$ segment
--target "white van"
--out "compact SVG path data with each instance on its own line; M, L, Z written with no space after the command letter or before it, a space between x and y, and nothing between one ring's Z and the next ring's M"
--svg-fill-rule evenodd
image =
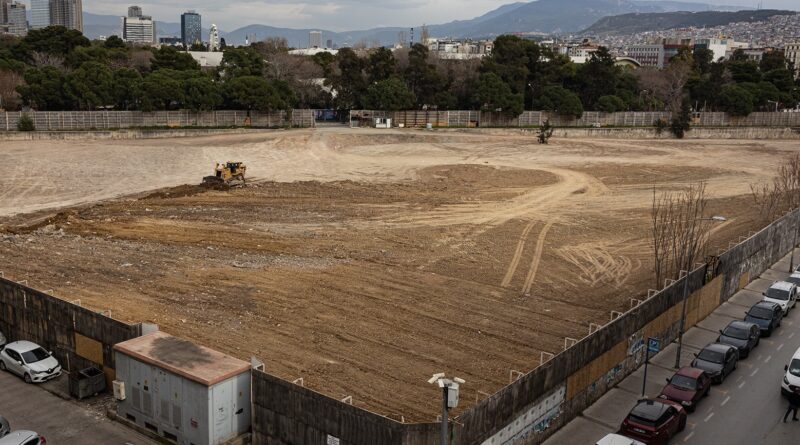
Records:
M800 348L794 354L789 364L785 368L785 374L783 378L781 390L782 394L789 395L792 391L796 391L800 390Z
M797 288L795 284L784 281L776 281L763 293L763 300L780 305L785 316L796 304L797 296Z

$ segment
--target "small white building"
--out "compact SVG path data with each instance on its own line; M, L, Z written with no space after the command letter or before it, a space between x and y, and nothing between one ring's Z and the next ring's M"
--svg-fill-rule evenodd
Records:
M126 420L180 445L220 445L249 431L251 423L251 365L243 361L162 332L158 331L115 345L116 377L114 385L118 416Z
M194 51L187 51L198 63L202 68L215 68L221 65L222 60L224 53L222 52Z

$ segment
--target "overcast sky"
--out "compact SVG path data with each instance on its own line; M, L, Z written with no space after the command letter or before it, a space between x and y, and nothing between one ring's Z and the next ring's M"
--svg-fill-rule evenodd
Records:
M202 14L204 28L214 22L223 30L229 31L250 24L261 24L280 27L301 28L318 28L336 31L364 29L385 26L406 26L443 23L454 20L473 18L514 0L303 0L295 2L288 0L180 0L162 1L147 0L138 4L143 7L144 13L164 22L180 22L180 13L188 9L194 9ZM137 0L83 0L84 11L101 14L124 15L129 5ZM798 9L799 0L764 0L764 7L778 9ZM731 5L755 6L758 0L686 0L691 1Z

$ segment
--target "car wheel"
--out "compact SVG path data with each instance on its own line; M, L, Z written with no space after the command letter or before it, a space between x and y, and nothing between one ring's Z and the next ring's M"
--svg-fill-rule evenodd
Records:
M683 431L685 429L687 421L687 417L686 416L682 416L679 426L678 431L679 432Z
M5 371L7 370L5 363L3 360L0 360L0 370Z
M30 375L27 373L25 373L23 378L24 378L25 383L29 384L33 383L33 382Z

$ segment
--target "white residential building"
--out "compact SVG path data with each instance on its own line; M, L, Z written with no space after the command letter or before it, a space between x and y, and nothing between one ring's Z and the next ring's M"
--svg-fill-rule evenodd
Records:
M44 28L50 25L50 19L51 15L50 6L50 0L31 0L31 16L30 25L31 29L39 29Z
M0 34L5 33L21 37L27 35L28 25L25 5L16 1L0 0Z
M800 39L786 44L784 50L786 59L793 65L795 76L795 78L800 78Z
M320 31L311 31L309 34L309 47L310 49L317 48L322 48L322 32Z

